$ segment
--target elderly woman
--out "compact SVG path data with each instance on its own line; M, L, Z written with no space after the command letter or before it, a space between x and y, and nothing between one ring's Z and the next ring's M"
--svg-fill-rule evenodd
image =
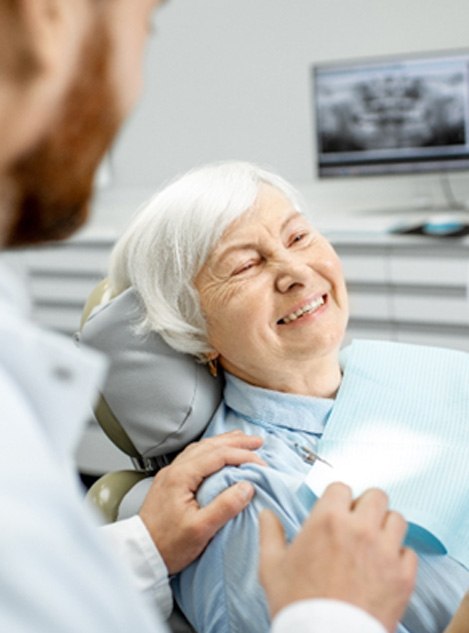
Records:
M265 598L257 577L258 539L258 513L267 506L279 515L290 539L295 535L308 512L297 490L311 467L319 442L336 405L336 397L343 381L344 361L339 354L348 321L347 295L341 264L331 245L309 222L297 192L280 177L246 163L228 163L196 169L162 190L135 219L114 250L110 276L115 293L133 285L144 307L141 331L158 331L174 349L190 353L209 366L211 373L223 372L225 378L224 399L205 433L209 436L236 429L265 438L260 453L269 467L225 468L202 486L199 499L202 504L239 479L248 479L256 485L256 497L249 507L218 533L200 558L173 581L176 598L196 630L205 633L268 632L269 618ZM444 629L469 584L469 571L450 556L421 553L418 583L399 631L417 633L436 633Z

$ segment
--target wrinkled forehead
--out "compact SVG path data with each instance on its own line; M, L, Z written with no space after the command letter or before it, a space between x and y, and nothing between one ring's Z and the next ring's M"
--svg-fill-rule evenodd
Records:
M215 260L219 257L220 251L230 246L229 241L239 241L245 244L252 240L252 234L258 230L260 226L272 226L279 221L283 222L286 216L295 215L305 218L304 211L304 203L296 191L285 182L279 179L281 185L261 177L257 179L240 179L229 182L230 197L223 188L222 207L216 199L215 212L207 216L204 209L199 209L205 218L205 229L208 229L207 222L211 223L210 238L205 242L206 248L198 249L199 256L194 263L192 279L195 279L203 269L211 268Z
M263 235L277 236L299 222L303 225L311 226L309 221L300 209L282 192L269 185L262 184L253 205L232 221L223 232L221 236L215 244L209 256L208 260L214 261L236 248L242 249L254 243Z
M247 232L261 226L273 227L281 226L291 218L300 216L305 217L302 209L283 192L266 183L260 183L257 194L253 204L245 211L230 223L221 236L218 244L232 238L237 234Z

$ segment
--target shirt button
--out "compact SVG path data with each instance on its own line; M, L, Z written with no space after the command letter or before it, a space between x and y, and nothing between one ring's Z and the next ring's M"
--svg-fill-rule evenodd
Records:
M57 366L52 368L52 374L54 378L62 382L69 382L73 379L73 374L71 370L67 367L63 366Z

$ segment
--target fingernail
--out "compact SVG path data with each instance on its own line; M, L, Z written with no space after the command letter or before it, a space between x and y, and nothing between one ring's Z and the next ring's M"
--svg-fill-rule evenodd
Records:
M254 489L253 485L247 482L240 482L238 485L238 489L240 492L243 498L247 501L251 499L253 497L254 493Z

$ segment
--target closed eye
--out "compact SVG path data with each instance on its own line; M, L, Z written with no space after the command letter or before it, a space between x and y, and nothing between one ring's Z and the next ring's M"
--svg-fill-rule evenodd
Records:
M259 260L249 260L238 267L232 272L232 276L237 276L247 272L257 265L259 262Z
M292 246L300 242L306 240L304 239L308 236L308 232L304 231L304 232L295 233L289 241L289 246Z

